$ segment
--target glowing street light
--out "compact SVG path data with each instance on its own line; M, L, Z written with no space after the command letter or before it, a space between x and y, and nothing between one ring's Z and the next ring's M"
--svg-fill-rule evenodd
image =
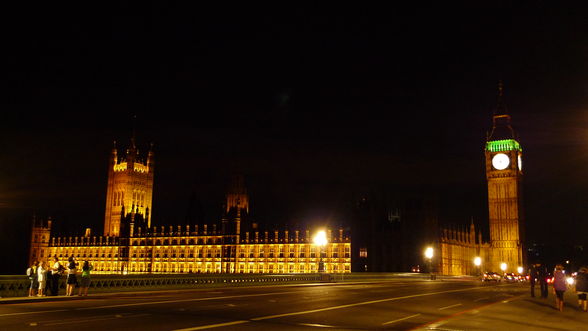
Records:
M478 256L474 258L474 264L476 267L477 273L479 277L480 274L480 267L482 262L481 257Z
M523 268L524 267L520 266L517 268L518 274L522 274L523 272Z
M503 273L505 272L507 268L507 264L503 262L502 264L501 262L500 268L503 272Z
M432 259L434 255L434 249L431 247L427 247L424 253L424 254L427 259L429 272L430 274L430 279L434 281L435 277L433 274L432 269Z
M325 247L328 243L326 232L323 230L319 230L315 235L313 239L314 244L318 246L319 246L319 263L318 272L324 272L324 264L322 260L323 247Z

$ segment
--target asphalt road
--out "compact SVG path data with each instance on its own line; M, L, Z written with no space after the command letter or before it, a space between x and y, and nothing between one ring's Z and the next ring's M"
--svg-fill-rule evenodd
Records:
M432 328L446 321L490 306L504 304L528 294L526 284L483 284L479 282L450 280L440 281L398 279L387 282L343 284L322 284L206 289L142 294L132 293L91 297L80 300L66 300L9 304L0 304L0 330L198 330L205 329L230 330L298 330L329 328L339 330L408 329Z

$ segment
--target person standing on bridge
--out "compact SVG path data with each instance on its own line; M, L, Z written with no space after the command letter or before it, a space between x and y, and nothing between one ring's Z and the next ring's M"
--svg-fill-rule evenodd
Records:
M564 293L567 289L567 285L565 273L561 264L557 264L555 268L553 285L554 291L556 297L555 300L555 304L556 308L561 312L563 311L564 299Z
M77 275L76 277L77 270L77 266L74 258L73 255L69 257L68 263L68 268L67 281L66 296L73 296L73 293L74 289L77 284Z
M38 288L39 288L38 278L38 274L37 270L39 261L34 261L32 265L27 269L27 275L30 281L29 294L28 296L31 297L36 296Z
M538 263L536 266L539 284L540 284L540 288L541 298L547 298L548 296L548 285L547 280L548 274L546 266L544 264Z
M78 296L83 296L81 295L87 296L88 289L90 284L90 273L93 268L91 264L86 260L83 264L82 269L81 279L79 292Z
M535 297L535 286L536 282L538 279L538 272L535 264L531 264L531 266L528 271L530 285L531 297Z
M38 292L37 296L41 297L46 295L44 291L45 291L45 289L47 278L47 272L48 274L47 266L46 262L40 262L37 268L38 282Z
M580 309L586 312L588 307L587 299L588 289L588 268L584 267L581 267L576 276L576 291L578 296L578 300L579 308Z

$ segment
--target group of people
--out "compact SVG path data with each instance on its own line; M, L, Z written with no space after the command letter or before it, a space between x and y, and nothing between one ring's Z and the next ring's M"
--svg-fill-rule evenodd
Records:
M556 264L553 274L553 290L555 297L555 308L560 311L563 311L564 301L564 293L570 286L567 281L567 277L564 268L562 264ZM548 294L548 279L550 276L545 265L538 263L531 266L529 270L529 279L531 287L531 297L535 297L535 287L537 280L540 285L540 298L547 298ZM588 291L588 267L581 267L577 273L574 281L575 291L578 296L578 305L580 310L588 311L588 303L587 299Z
M32 265L27 269L27 275L30 281L30 285L28 295L29 297L38 296L57 296L59 292L59 285L63 275L66 274L66 296L74 296L75 287L79 286L78 296L87 296L88 290L90 283L90 273L93 268L89 261L84 261L81 270L80 280L78 283L78 264L73 256L68 258L67 268L62 265L55 255L52 262L48 261L34 261Z

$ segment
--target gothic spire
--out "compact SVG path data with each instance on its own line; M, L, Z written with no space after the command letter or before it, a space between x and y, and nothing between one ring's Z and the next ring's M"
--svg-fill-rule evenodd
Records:
M492 120L493 124L492 129L490 133L487 137L487 141L496 140L511 139L515 139L514 131L510 123L510 115L508 114L504 100L504 95L503 91L504 89L502 81L499 81L498 87L498 91L497 104L493 114Z
M494 111L494 116L499 115L506 115L508 114L505 102L504 101L504 88L502 80L500 80L498 84L497 103L496 109Z

